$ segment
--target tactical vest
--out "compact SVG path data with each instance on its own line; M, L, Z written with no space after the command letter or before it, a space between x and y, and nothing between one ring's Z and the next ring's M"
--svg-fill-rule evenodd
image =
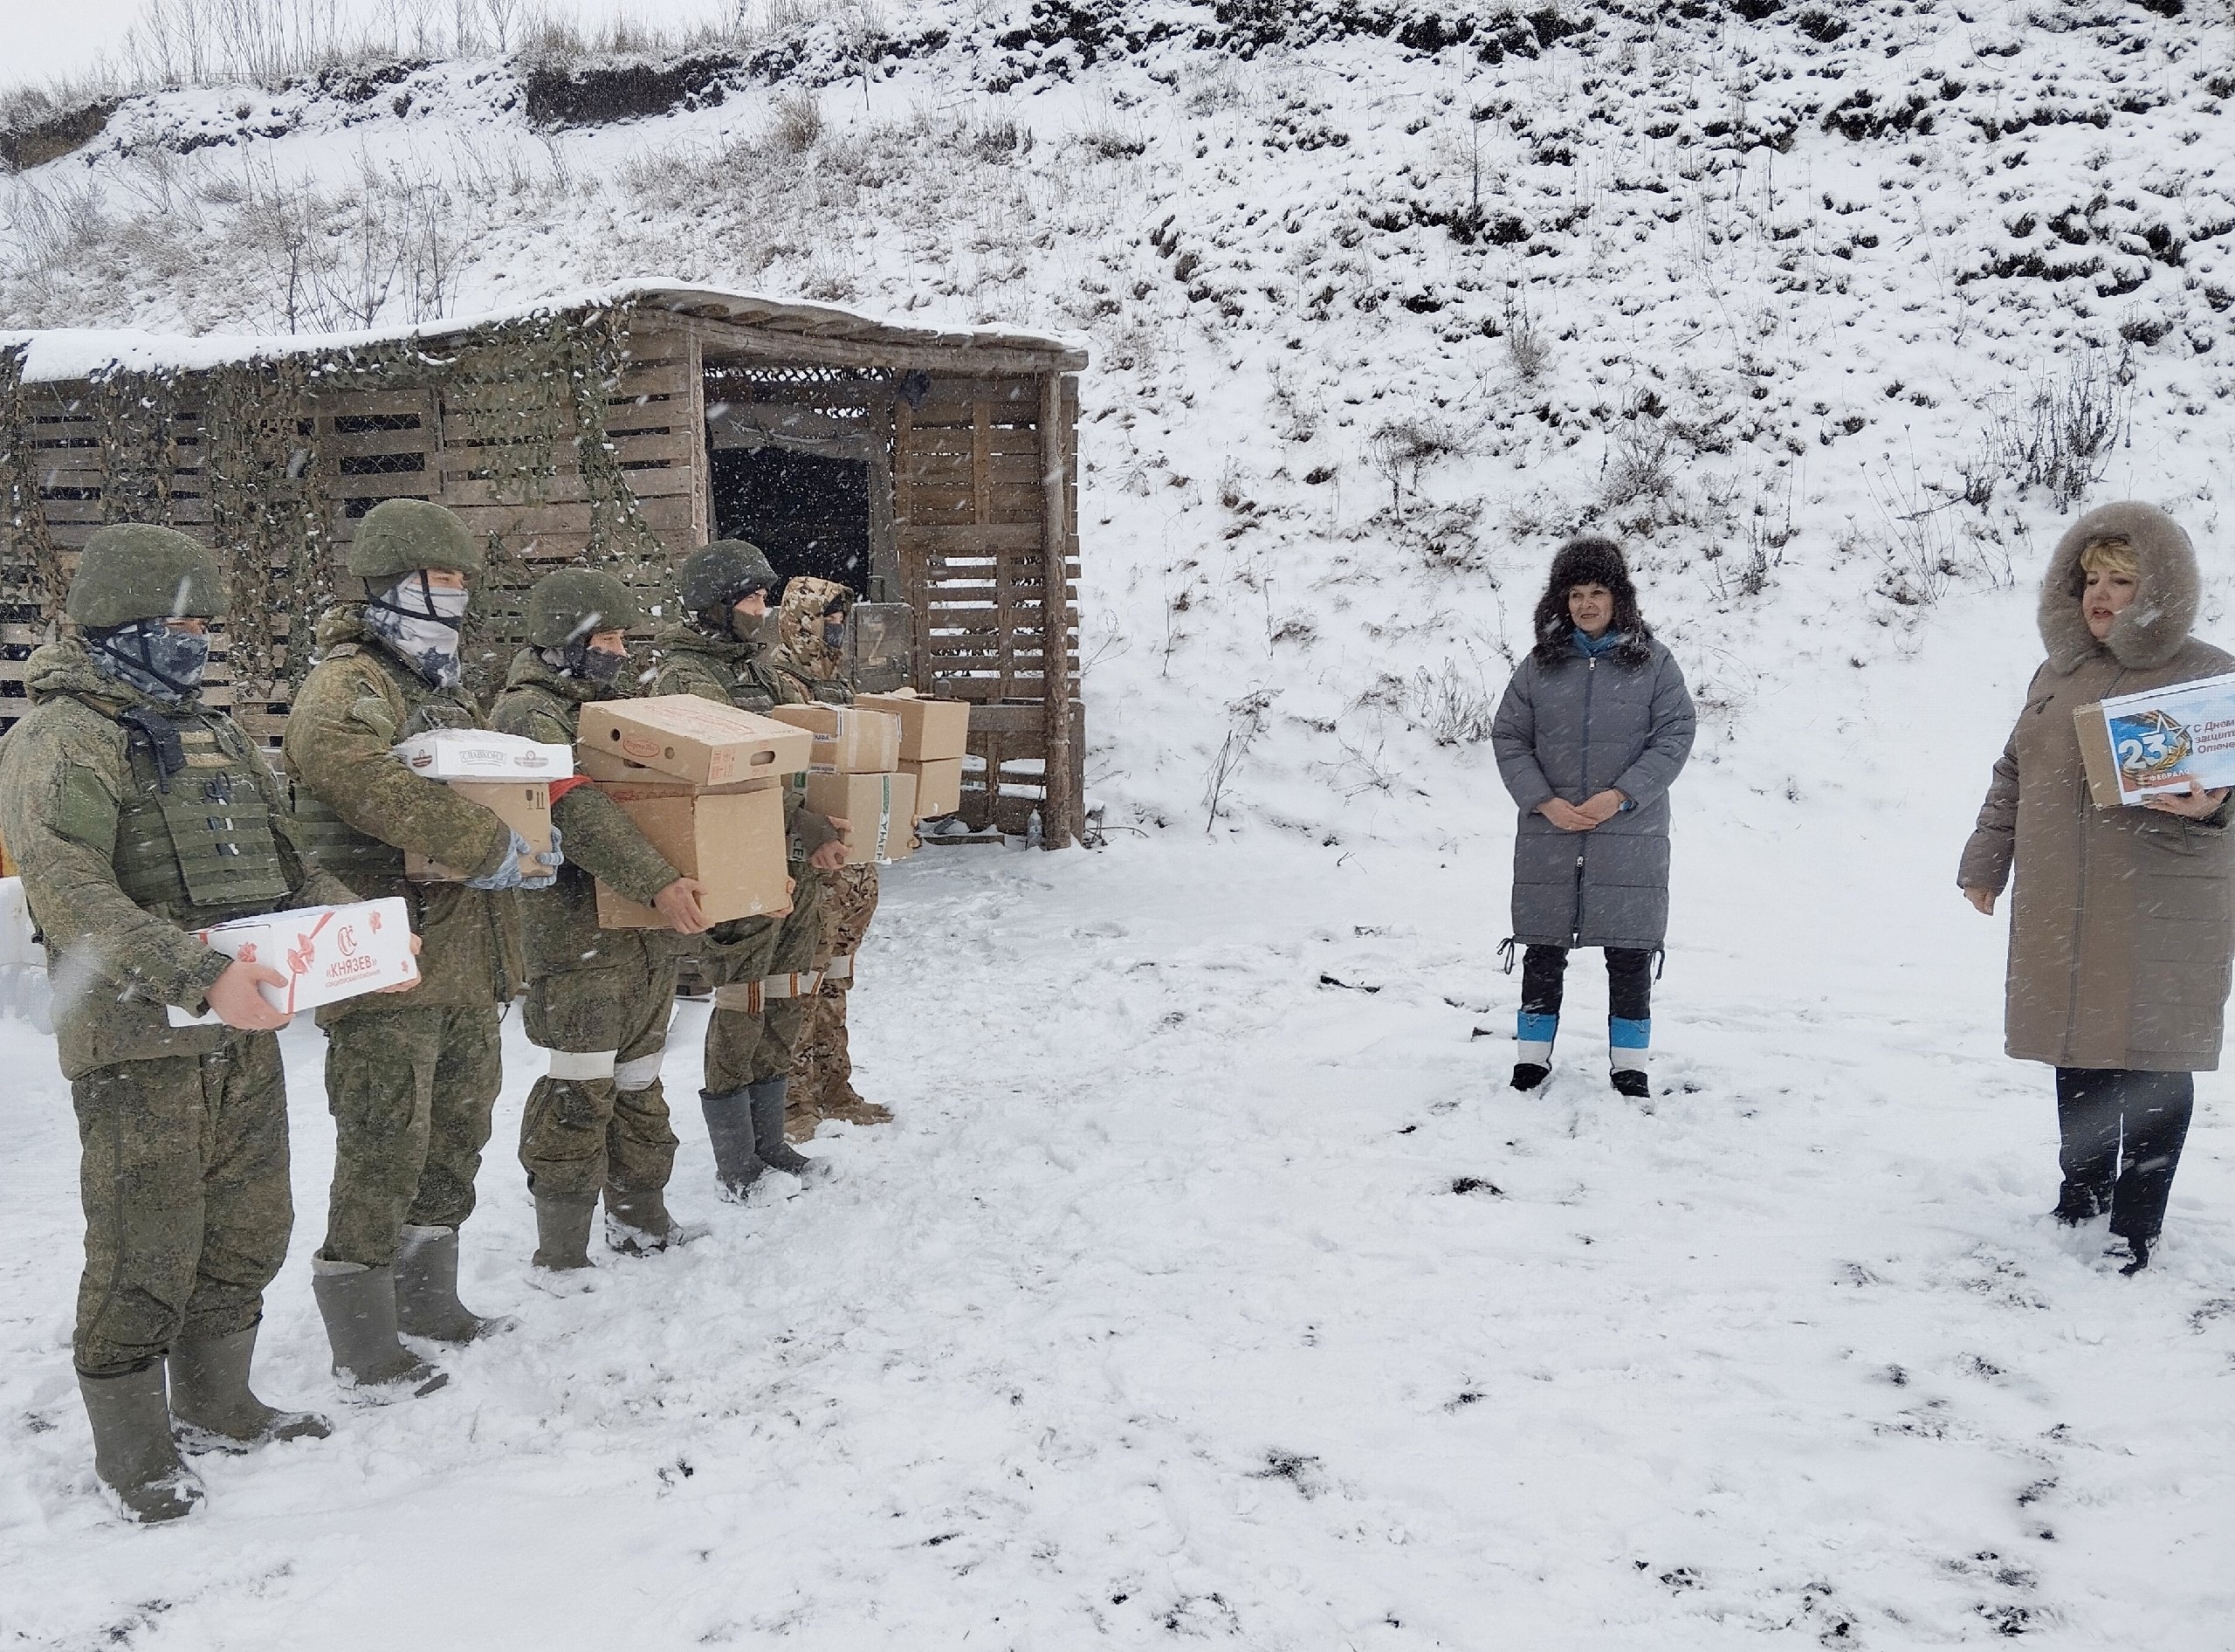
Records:
M199 924L272 912L290 894L264 786L270 777L263 758L226 715L196 711L168 719L179 739L184 766L166 778L148 737L128 726L127 755L134 786L120 808L113 865L119 887L134 905Z
M354 887L367 888L375 880L401 880L404 875L404 851L356 829L299 781L292 787L294 813L301 839L320 866ZM473 707L452 691L433 689L404 667L391 668L375 650L361 644L346 643L333 649L327 657L342 658L358 652L375 660L390 680L396 683L410 707L405 720L394 737L396 743L437 729L484 727Z

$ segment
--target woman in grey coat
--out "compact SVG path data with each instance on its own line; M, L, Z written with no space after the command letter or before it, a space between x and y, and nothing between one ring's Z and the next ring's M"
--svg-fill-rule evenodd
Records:
M1604 948L1610 984L1609 1046L1612 1084L1623 1096L1648 1096L1651 966L1665 939L1670 861L1668 790L1685 763L1695 736L1695 712L1679 666L1644 622L1620 548L1606 539L1581 536L1559 549L1535 616L1535 646L1511 678L1496 718L1491 740L1503 780L1519 809L1508 968L1516 946L1524 947L1514 1089L1532 1091L1548 1076L1561 1007L1568 951L1578 946Z

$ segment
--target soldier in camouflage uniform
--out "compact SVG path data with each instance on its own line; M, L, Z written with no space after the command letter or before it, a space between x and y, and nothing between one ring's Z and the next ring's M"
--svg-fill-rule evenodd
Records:
M878 904L878 868L874 863L842 867L831 875L822 902L822 926L813 967L822 974L795 1053L789 1098L796 1132L811 1135L816 1121L826 1117L865 1125L888 1122L891 1111L863 1098L853 1087L847 1019L848 995L854 978L854 960ZM774 644L763 657L764 670L774 678L782 704L851 704L855 692L845 671L844 628L854 594L843 585L820 578L795 577L785 588Z
M554 785L553 819L562 830L568 860L551 890L521 897L528 971L526 1026L532 1040L550 1053L550 1074L536 1082L523 1114L519 1154L536 1201L540 1242L534 1263L556 1274L588 1268L587 1237L601 1190L606 1201L609 1244L628 1254L646 1254L705 1235L705 1226L677 1222L663 1201L677 1146L659 1074L677 983L679 938L707 929L698 903L704 886L670 866L615 803L595 786L578 778ZM625 632L640 620L629 589L609 573L572 568L545 575L528 594L526 645L516 655L490 719L497 730L547 743L574 745L582 704L632 694ZM665 914L670 929L600 929L595 884Z
M305 854L278 781L239 726L197 700L208 647L203 623L225 611L216 564L192 539L161 527L119 526L97 530L86 545L65 609L83 635L39 648L25 667L32 707L0 746L0 833L11 849L54 975L57 1050L79 1118L86 1244L72 1351L94 1439L96 1471L133 1518L151 1522L189 1513L203 1494L173 1441L175 1418L188 1442L234 1449L330 1430L323 1418L265 1407L247 1383L265 1288L285 1259L292 1223L284 1075L274 1029L286 1022L256 990L285 979L269 967L228 960L190 932L235 918L355 898ZM220 1025L171 1027L165 1006L217 1015Z
M710 931L701 957L716 988L705 1041L702 1106L720 1179L732 1196L740 1196L767 1167L803 1175L818 1163L789 1146L784 1130L787 1077L812 984L813 955L820 930L819 903L824 877L843 862L842 826L803 808L795 788L787 802L794 904L788 914L726 921ZM775 578L762 552L744 541L722 540L691 554L678 570L678 585L687 621L662 631L657 640L664 659L652 691L659 695L689 693L766 714L777 702L776 685L756 662L757 636Z
M523 974L515 888L547 887L554 872L496 814L409 768L390 754L394 743L433 729L485 726L461 687L457 646L471 579L483 570L481 550L456 515L425 500L389 499L360 520L346 568L366 586L365 600L338 604L319 622L316 660L293 705L283 747L297 810L321 863L367 897L402 896L423 941L420 985L398 999L353 999L317 1012L329 1038L325 1081L337 1132L327 1239L313 1259L313 1289L332 1342L335 1374L375 1399L428 1390L443 1378L397 1341L397 1331L455 1345L505 1326L467 1311L457 1299L458 1229L475 1206L474 1185L501 1080L499 1018ZM464 882L406 882L407 850L465 873Z

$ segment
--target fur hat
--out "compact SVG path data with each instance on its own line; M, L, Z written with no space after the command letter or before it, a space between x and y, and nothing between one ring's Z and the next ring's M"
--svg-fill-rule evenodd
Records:
M1624 555L1618 543L1599 536L1582 535L1569 540L1554 555L1546 588L1535 609L1533 654L1541 665L1553 665L1570 657L1575 628L1568 609L1569 593L1578 585L1596 584L1605 586L1615 599L1612 630L1624 637L1616 656L1632 665L1642 664L1651 657L1654 637L1642 617Z
M2053 668L2068 676L2101 647L2128 670L2149 670L2170 662L2188 639L2201 607L2201 578L2193 547L2186 533L2166 513L2142 501L2122 501L2098 506L2078 519L2059 540L2045 574L2039 606L2039 629ZM2141 566L2141 578L2132 603L2117 616L2108 639L2099 644L2088 630L2079 600L2086 584L2080 558L2089 542L2112 537L2125 539Z

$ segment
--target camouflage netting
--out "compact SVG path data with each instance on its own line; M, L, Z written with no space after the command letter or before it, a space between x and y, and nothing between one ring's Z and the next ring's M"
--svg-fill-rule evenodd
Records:
M611 568L633 585L660 578L666 561L608 439L605 411L624 366L632 306L622 304L492 323L457 336L256 357L213 368L176 372L105 371L73 399L99 444L72 450L72 464L100 467L100 520L158 522L210 538L231 586L234 614L225 648L243 710L282 700L307 669L313 626L335 595L348 478L321 464L320 435L359 392L428 392L448 431L438 458L430 452L425 493L439 499L463 478L490 504L540 505L562 471L578 472L588 504L588 547L574 561ZM50 387L24 382L24 347L0 349L0 613L15 626L52 635L67 581L47 506L87 491L52 485L58 454L34 445L39 411L53 408ZM521 594L548 562L533 566L504 533L488 533L490 575L478 594L467 644L470 679L484 692L495 687L521 633Z

